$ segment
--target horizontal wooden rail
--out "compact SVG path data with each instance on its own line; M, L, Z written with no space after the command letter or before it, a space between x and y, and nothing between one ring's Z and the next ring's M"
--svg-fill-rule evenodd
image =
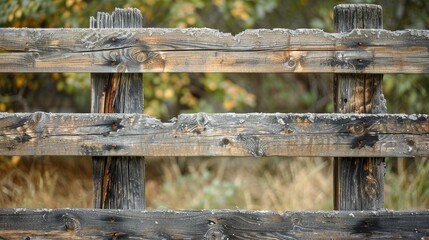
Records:
M327 33L317 29L301 29L295 30L279 29L269 30L263 29L246 31L234 36L211 29L154 29L148 28L130 29L49 29L0 28L0 72L171 72L316 72L339 73L429 73L429 30L407 30L394 32L385 30L354 30L349 33Z
M164 123L152 117L141 114L60 114L37 112L35 113L18 113L14 114L0 113L0 151L2 155L65 155L122 156L126 155L155 156L321 156L395 156L400 157L429 156L429 115L373 114L265 114L261 113L243 114L208 114L204 113L179 115L178 118Z
M348 239L352 238L367 239L426 239L429 235L429 211L322 211L312 212L308 211L279 213L267 211L215 210L193 211L152 211L81 209L0 209L0 239L21 239L46 238L50 239L89 238L118 239L127 238L150 239L313 239L317 238L332 239Z

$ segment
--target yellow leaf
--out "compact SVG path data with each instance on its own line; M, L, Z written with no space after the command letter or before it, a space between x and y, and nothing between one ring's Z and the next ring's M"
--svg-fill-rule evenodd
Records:
M184 22L180 22L177 24L177 28L186 28L187 26L188 25Z
M249 19L250 17L250 16L247 10L245 5L244 5L243 1L239 0L234 3L234 7L231 9L231 13L234 17L245 21Z
M146 0L145 3L150 6L153 6L155 4L155 0Z
M20 9L18 9L15 13L15 17L17 18L21 18L22 14L22 10Z
M16 75L15 82L16 87L20 89L21 88L24 86L26 80L24 76L20 75L18 75L17 77Z
M169 77L169 73L160 73L159 75L161 79L161 81L166 82L168 81Z
M256 97L254 94L247 94L245 97L245 103L250 106L254 106L255 105Z
M219 7L220 6L221 6L225 5L225 1L223 0L215 0L213 1L215 5Z
M71 16L71 12L69 11L64 11L63 16L65 18L69 18Z
M155 91L155 97L159 99L163 99L164 96L163 91L161 88L157 88Z
M167 99L170 99L174 97L174 92L173 88L169 88L167 89L166 89L164 93L164 97Z
M69 7L71 7L74 3L76 1L72 0L67 0L66 2L66 6Z
M182 5L181 10L183 12L179 12L179 16L180 14L184 14L181 16L184 16L192 14L195 12L195 8L194 4L193 4L189 2L186 2Z
M232 100L230 99L226 99L223 101L223 105L226 110L231 110L235 108L236 107L236 103Z
M144 114L151 115L149 116L154 116L155 112L153 108L151 107L145 107L144 112Z
M76 4L72 7L73 11L77 12L81 10L83 6L81 5Z
M218 87L218 86L215 82L211 81L210 81L207 86L210 91L215 91Z
M186 21L188 25L194 25L196 23L197 19L195 16L190 16L186 18Z
M0 102L0 112L5 112L6 110L6 105L2 102Z
M184 104L185 104L191 107L195 107L198 103L198 99L197 99L189 92L185 92L187 93L184 93L180 100L181 103Z

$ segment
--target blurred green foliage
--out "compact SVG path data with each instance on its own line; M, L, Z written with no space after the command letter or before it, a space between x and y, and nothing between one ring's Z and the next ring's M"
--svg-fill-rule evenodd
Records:
M236 34L248 28L321 28L329 32L333 32L333 7L344 1L334 0L319 1L313 0L216 0L212 1L198 0L148 0L142 1L120 0L85 1L81 0L8 0L0 6L0 27L33 27L48 28L71 27L89 27L89 16L95 16L97 11L111 12L117 7L134 7L140 9L144 16L144 27L209 27ZM145 112L165 120L173 117L182 112L194 111L219 112L231 111L282 112L332 112L330 74L191 74L145 73ZM89 74L56 73L54 74L4 74L0 76L0 111L24 111L89 112ZM412 113L428 113L429 105L424 103L429 99L427 92L429 85L428 77L421 75L386 75L385 80L385 90L389 112ZM382 1L369 0L365 1L349 1L349 3L373 3L383 5L385 28L395 30L407 28L426 29L429 24L429 4L424 0L414 0Z
M387 161L387 167L386 171L390 173L385 175L385 206L389 209L412 209L418 206L423 209L429 208L429 178L427 177L429 170L429 162L427 158L422 160L414 161L411 159L400 159L396 162L391 161Z
M242 202L243 198L240 193L240 184L222 179L217 178L214 172L207 169L203 169L192 173L187 173L178 177L173 181L165 180L161 187L161 191L157 196L168 196L174 194L176 199L183 198L184 193L192 199L191 202L180 204L192 209L209 209L234 208L238 202ZM164 209L171 208L171 199L163 199L162 197L153 200L153 208ZM181 207L179 204L175 207Z

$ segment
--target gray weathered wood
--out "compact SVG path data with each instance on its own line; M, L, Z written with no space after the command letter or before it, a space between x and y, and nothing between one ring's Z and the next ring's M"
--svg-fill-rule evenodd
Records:
M144 157L114 156L116 157L93 157L94 201L95 208L122 209L145 209L145 186ZM143 83L142 74L134 73L98 74L91 73L92 87L92 97L91 112L96 113L143 113ZM91 17L90 24L91 28L131 28L142 27L142 15L138 9L116 9L111 15L106 13L99 12L96 18Z
M191 211L149 211L82 209L0 209L0 239L71 239L91 238L104 239L117 239L121 238L134 239L313 239L317 238L330 239L426 239L429 235L429 211L322 211L314 212L308 211L279 213L267 211L215 210Z
M129 29L52 29L0 28L0 72L103 72L107 73L122 72L322 72L345 73L429 73L429 30L407 30L394 32L383 30L356 30L349 33L326 33L317 29L301 29L297 30L279 29L269 30L265 29L247 30L235 36L210 29L153 29L149 28Z
M384 208L384 158L336 158L334 161L334 208L337 210L375 210ZM382 91L383 75L355 74L334 74L334 101L335 111L341 113L386 113L386 102ZM339 5L334 8L335 32L346 32L350 31L354 28L369 28L374 29L383 28L382 19L382 10L381 6L368 4L353 4L349 5Z
M429 156L429 115L352 114L263 114L259 113L245 114L207 114L203 113L178 115L178 118L164 123L150 116L139 114L61 114L36 112L37 113L18 113L14 114L0 113L0 152L4 155L54 155L135 156L265 156Z

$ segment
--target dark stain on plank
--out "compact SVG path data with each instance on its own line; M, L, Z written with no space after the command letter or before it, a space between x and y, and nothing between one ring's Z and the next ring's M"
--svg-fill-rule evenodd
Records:
M371 237L373 232L375 232L379 229L381 229L380 222L379 224L379 219L363 219L353 226L353 230L352 233L355 234L363 234L367 237Z
M321 64L336 68L340 67L342 69L352 69L360 71L365 69L372 64L372 61L364 58L360 58L346 59L342 57L336 57L335 59L331 59Z
M360 149L367 146L370 147L374 147L374 146L379 140L379 139L378 135L374 135L364 134L366 135L359 136L352 139L351 147L352 149L356 149L356 148Z
M102 150L107 151L118 151L124 149L124 147L120 145L114 144L105 144L102 146Z
M14 140L18 143L25 143L29 141L30 141L30 140L32 137L26 133L25 133L20 136L15 137Z
M97 156L101 155L102 151L102 149L100 149L100 147L92 145L90 145L82 144L80 147L80 152L84 155L93 156Z
M24 117L12 116L8 116L0 118L0 130L3 131L12 129L16 129L23 126L28 122L30 121L32 116L30 115Z

